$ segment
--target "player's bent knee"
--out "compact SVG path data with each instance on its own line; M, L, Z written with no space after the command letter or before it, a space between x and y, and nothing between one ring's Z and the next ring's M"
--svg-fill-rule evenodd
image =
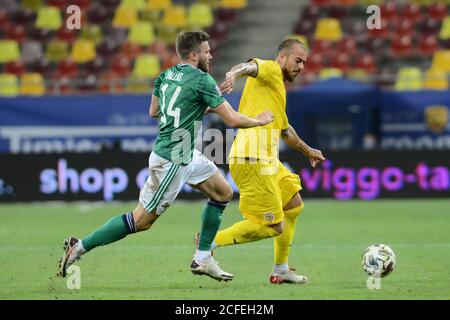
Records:
M221 190L221 192L216 194L213 200L215 200L221 202L229 202L232 200L233 196L233 191L231 187L229 186L225 188L223 189L225 190Z
M281 235L284 229L284 223L282 222L279 223L274 225L270 225L270 227L275 233L272 234L272 237L275 237Z

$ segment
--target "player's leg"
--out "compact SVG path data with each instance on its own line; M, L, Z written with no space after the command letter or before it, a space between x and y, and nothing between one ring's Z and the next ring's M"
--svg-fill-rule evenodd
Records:
M298 218L304 206L303 202L299 193L298 192L301 188L300 180L298 176L287 171L284 167L280 169L280 183L284 207L283 208L285 220L284 231L280 236L274 239L274 266L273 271L270 277L270 282L275 283L302 283L306 282L306 277L297 275L289 268L288 261L295 233Z
M204 274L212 277L218 280L231 280L233 275L224 271L218 267L211 255L211 244L215 237L221 222L223 213L228 203L232 198L233 192L230 186L218 170L216 166L199 152L194 152L192 164L190 164L191 173L188 178L187 181L191 186L203 192L209 199L201 215L202 220L198 244L194 258L191 265L191 271L195 274Z
M251 242L271 237L276 237L283 232L282 202L278 198L278 184L273 175L267 175L261 174L271 164L259 163L230 164L230 172L240 192L240 210L247 219L236 223L230 227L219 231L213 244L213 249L217 247Z

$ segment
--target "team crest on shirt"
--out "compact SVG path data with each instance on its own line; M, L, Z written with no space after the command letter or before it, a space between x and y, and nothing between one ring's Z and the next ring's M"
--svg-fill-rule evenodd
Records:
M273 222L274 218L274 214L272 213L265 213L264 216L265 221L270 223Z

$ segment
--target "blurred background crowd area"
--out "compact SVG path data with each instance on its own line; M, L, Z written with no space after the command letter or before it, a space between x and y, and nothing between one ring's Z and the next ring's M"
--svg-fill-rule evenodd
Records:
M343 77L395 90L448 90L450 66L450 0L439 1L427 0L402 1L358 0L195 0L0 0L0 96L91 93L150 93L153 78L163 70L178 63L174 42L178 31L203 29L212 36L213 69L211 73L219 82L229 67L253 57L274 58L278 44L287 36L300 38L310 50L304 75L288 88L297 88L316 81L333 77ZM66 13L69 5L77 5L81 10L81 29L69 29L66 22L73 13ZM381 8L381 29L368 29L367 22L371 14L366 9L374 4Z

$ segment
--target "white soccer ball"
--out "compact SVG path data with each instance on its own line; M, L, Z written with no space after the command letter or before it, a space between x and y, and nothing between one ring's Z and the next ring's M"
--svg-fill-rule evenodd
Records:
M365 250L363 254L361 263L365 272L372 276L377 277L385 277L390 274L394 270L396 263L396 258L393 250L388 246L384 244L376 244L370 246Z

